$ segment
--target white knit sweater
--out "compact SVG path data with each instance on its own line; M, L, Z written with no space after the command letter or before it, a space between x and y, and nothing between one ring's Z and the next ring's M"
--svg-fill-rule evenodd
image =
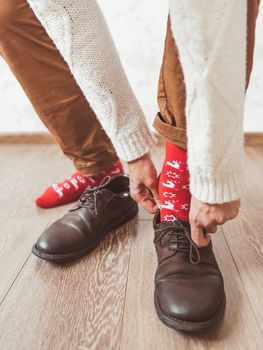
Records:
M129 84L106 23L96 0L28 0L29 4L66 61L73 75L106 132L109 136L120 158L126 161L134 160L147 153L157 141L150 131L140 106Z
M246 67L247 0L170 0L171 23L174 36L177 44L184 74L187 94L186 108L188 143L188 163L190 174L190 189L192 194L202 201L210 203L218 203L227 202L239 198L243 179L243 119Z
M202 201L212 203L221 203L239 198L242 179L242 123L245 86L246 36L246 0L170 0L170 11L173 33L177 43L185 77L187 96L186 113L187 117L188 149L191 193ZM127 161L136 159L146 153L155 144L155 140L148 127L144 116L127 80L107 26L96 0L28 0L29 4L68 64L73 75L110 138L120 158Z

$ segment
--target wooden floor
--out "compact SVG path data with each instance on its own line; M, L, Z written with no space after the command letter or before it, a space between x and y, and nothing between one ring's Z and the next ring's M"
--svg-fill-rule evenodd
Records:
M153 284L156 265L156 256L154 250L151 216L141 211L138 218L110 235L91 255L70 265L61 267L39 260L31 254L31 247L44 229L53 221L65 213L69 206L50 210L40 210L35 207L33 199L49 184L62 179L71 173L72 167L70 163L59 151L56 145L0 145L1 182L0 223L0 350L82 350L86 349L107 350L134 350L235 349L254 350L263 349L263 148L246 149L246 184L243 197L242 212L238 219L225 225L214 237L214 250L224 276L227 296L227 310L223 321L217 329L198 336L191 336L178 333L166 327L157 319L153 304ZM162 149L156 149L155 160L160 164L162 157Z

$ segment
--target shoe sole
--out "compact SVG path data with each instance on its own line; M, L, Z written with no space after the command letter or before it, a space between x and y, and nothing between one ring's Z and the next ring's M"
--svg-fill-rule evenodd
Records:
M164 313L160 306L156 293L155 291L154 298L155 308L158 316L161 321L167 326L175 330L184 332L193 333L197 333L204 332L213 327L217 325L222 318L224 314L226 305L226 297L224 293L223 300L219 307L217 311L212 318L206 321L198 322L190 322L178 319L175 318Z
M98 238L98 239L88 246L85 247L80 250L74 252L69 254L57 255L50 254L46 252L40 251L38 250L35 244L32 249L32 253L39 258L53 263L57 263L61 264L69 262L84 256L90 253L95 249L96 249L103 239L113 230L118 228L122 226L130 221L135 218L139 210L137 205L126 213L122 215L119 221L114 221L112 225L102 234Z

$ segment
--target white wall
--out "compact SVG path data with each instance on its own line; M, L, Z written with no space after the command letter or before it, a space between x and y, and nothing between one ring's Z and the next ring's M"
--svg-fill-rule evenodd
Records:
M167 11L167 1L147 0L103 0L99 0L109 24L121 57L131 83L150 123L154 117L157 110L156 95L159 71L162 57L164 38L166 29ZM33 132L46 130L36 115L32 107L4 61L0 59L0 113L1 119L0 128L0 132ZM263 9L259 17L257 32L257 45L255 53L255 64L251 82L247 97L245 120L245 130L250 131L263 131Z
M259 14L257 22L256 35L256 43L254 55L254 63L251 78L250 84L247 92L246 99L245 117L244 124L244 129L247 131L263 131L263 8L262 3Z

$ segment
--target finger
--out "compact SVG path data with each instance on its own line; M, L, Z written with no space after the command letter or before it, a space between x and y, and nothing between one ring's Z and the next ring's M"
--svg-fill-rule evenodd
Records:
M195 244L199 247L205 247L210 243L211 237L208 233L208 235L204 235L204 232L202 227L200 227L193 223L191 223L191 236Z
M217 225L209 225L211 226L207 226L204 228L205 232L205 233L209 233L213 234L217 232Z
M200 216L199 214L198 220L199 226L203 228L206 233L216 233L218 224L217 220L214 218L209 217L205 214L203 212Z
M153 199L149 198L147 198L142 201L140 201L140 205L146 210L150 213L153 214L157 213L158 207Z
M157 204L155 202L152 197L150 197L149 191L145 190L143 191L133 191L132 194L132 198L141 206L146 210L151 213L153 214L157 212L158 208Z
M160 199L158 191L158 187L157 182L156 183L153 187L149 188L150 191L155 202L159 209L160 207Z

